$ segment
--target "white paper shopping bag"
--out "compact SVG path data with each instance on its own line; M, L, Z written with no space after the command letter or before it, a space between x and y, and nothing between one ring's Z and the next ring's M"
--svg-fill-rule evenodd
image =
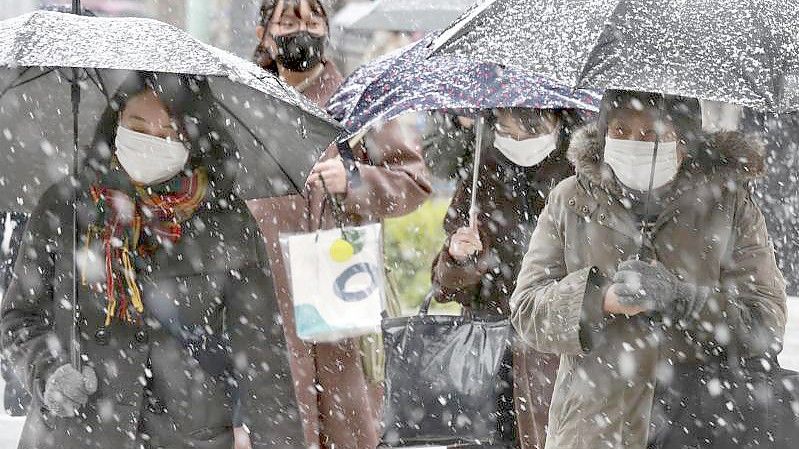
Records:
M384 307L385 291L381 230L380 223L361 227L343 228L293 235L280 235L291 287L297 334L302 340L312 342L333 342L346 338L359 336L379 331Z

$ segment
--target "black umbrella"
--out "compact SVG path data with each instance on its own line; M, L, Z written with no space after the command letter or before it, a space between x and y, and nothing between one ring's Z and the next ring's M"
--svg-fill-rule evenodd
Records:
M202 76L206 79L214 102L222 117L219 124L230 134L241 159L240 170L236 178L238 194L244 199L299 193L310 169L321 153L340 131L338 125L321 110L279 79L249 62L197 41L179 29L155 20L135 18L94 18L44 11L40 11L0 22L0 141L8 149L2 156L3 169L0 175L0 209L30 212L43 192L56 181L69 174L74 166L74 130L84 146L90 142L100 115L108 105L108 99L133 71Z
M338 126L326 114L278 79L246 61L195 40L181 30L155 20L131 18L120 19L80 17L80 1L73 0L72 11L77 15L40 11L0 22L0 139L4 148L0 181L0 209L30 212L43 192L58 180L68 175L78 179L81 162L80 142L87 143L116 88L134 71L181 74L205 77L214 102L221 114L224 127L234 140L240 165L236 180L236 192L244 199L301 193L309 171L321 153L339 132ZM73 264L73 347L70 351L73 365L79 366L77 342L77 267ZM77 234L77 192L73 192L73 228ZM73 254L77 253L78 238L74 235Z
M799 109L799 55L796 30L799 26L799 2L782 0L556 0L532 2L528 0L489 0L444 31L433 45L437 54L461 55L529 70L575 87L606 89L612 88L663 93L735 103L763 110L782 112Z

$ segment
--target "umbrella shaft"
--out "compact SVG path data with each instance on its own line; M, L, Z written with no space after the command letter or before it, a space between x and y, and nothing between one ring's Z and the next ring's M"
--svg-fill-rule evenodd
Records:
M78 270L76 260L78 248L78 228L77 211L78 205L79 171L79 107L81 96L79 81L80 69L72 68L71 97L73 120L73 133L72 194L72 252L73 256L72 275L72 317L70 358L71 364L80 371L79 317L78 300Z
M469 226L473 228L476 224L476 218L478 213L477 198L478 181L479 177L483 143L483 138L485 123L485 117L481 114L477 117L475 125L475 145L473 165L473 172L471 196L469 215Z

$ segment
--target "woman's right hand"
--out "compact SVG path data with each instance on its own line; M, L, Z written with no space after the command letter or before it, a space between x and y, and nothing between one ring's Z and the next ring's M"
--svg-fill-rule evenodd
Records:
M634 316L645 311L645 309L641 307L632 305L623 305L619 300L619 298L615 291L615 283L606 292L604 299L603 309L605 313L621 315Z
M483 247L476 227L461 227L451 236L448 251L451 256L457 261L462 262L482 251Z
M97 391L98 381L95 371L90 367L84 367L82 373L69 364L64 364L54 371L46 381L43 396L44 405L52 415L66 418L76 416L79 409L87 404L91 395Z

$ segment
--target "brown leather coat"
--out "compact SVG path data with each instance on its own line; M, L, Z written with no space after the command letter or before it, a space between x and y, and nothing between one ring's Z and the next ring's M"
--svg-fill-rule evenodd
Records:
M307 441L310 446L355 449L373 449L378 441L379 396L365 378L358 346L356 340L347 340L334 344L308 344L300 340L296 334L289 282L279 244L279 233L294 233L333 228L337 225L322 189L312 189L307 198L296 196L251 200L248 204L264 235L287 340L292 355L291 366ZM353 149L361 180L360 185L349 190L341 199L347 224L357 225L405 214L415 209L426 199L431 190L425 165L419 151L404 142L395 124L390 123L367 137L367 149L362 145ZM302 93L323 108L343 79L333 63L326 63L325 72ZM339 156L336 146L330 146L321 159Z

